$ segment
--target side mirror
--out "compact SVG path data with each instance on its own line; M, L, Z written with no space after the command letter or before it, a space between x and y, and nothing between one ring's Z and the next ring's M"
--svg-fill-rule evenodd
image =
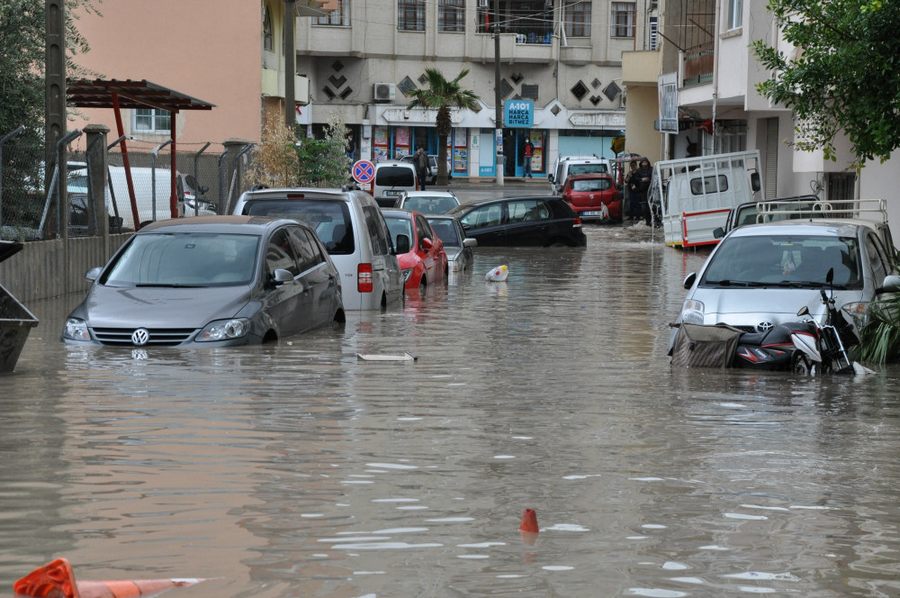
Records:
M697 276L696 271L688 274L685 278L683 282L683 286L687 291L693 286Z
M402 234L398 234L396 238L396 242L395 253L400 254L408 253L410 250L410 239L408 235Z
M725 232L723 228L721 227L717 227L713 230L713 234L714 238L719 239L723 238L725 236Z
M900 292L900 276L896 275L889 275L885 277L885 278L881 287L876 290L876 294L891 292Z
M430 238L425 237L421 239L420 244L421 248L426 251L430 251L434 246L434 244Z
M753 172L750 176L751 187L754 192L761 191L761 180L760 176L758 172Z
M285 269L278 268L274 270L272 276L272 280L275 286L279 286L287 282L292 281L294 277L292 273Z
M553 183L555 183L555 179L553 175L551 174L549 174L547 178L548 182L552 184Z
M86 272L84 276L86 280L93 282L98 278L102 270L102 267L94 267Z
M478 244L477 239L468 237L463 240L463 246L466 247L474 248L478 246Z
M797 316L801 316L800 317L809 315L809 309L806 305L798 311Z

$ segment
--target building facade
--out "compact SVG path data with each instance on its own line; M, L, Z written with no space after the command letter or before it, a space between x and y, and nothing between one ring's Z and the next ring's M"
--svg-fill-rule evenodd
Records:
M377 160L400 158L423 146L430 153L438 153L433 111L408 108L410 92L423 86L425 68L434 67L451 80L465 68L470 72L460 83L480 97L478 110L453 110L453 131L448 141L451 172L456 176L489 177L497 176L497 141L502 144L505 177L523 175L522 149L527 138L536 147L532 167L535 176L545 176L559 154L591 154L612 157L611 141L625 130L625 102L621 74L622 52L643 46L650 30L651 0L617 2L606 0L440 0L338 0L336 9L324 17L299 20L297 34L297 71L309 80L309 105L298 121L316 131L336 112L351 129L353 157ZM500 94L504 105L516 101L532 107L531 118L518 126L505 127L500 141L495 137L495 28L500 32ZM266 0L273 10L280 0Z

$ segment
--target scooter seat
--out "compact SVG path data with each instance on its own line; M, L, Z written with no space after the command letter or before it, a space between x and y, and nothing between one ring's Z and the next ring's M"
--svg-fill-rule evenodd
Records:
M739 344L744 345L759 346L763 344L764 340L769 333L769 331L764 332L748 333L742 334L739 340Z

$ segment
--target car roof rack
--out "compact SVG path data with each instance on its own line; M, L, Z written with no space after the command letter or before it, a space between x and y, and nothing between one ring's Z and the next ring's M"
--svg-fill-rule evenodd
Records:
M885 199L847 199L829 201L821 200L808 202L793 200L772 200L757 203L757 223L766 223L780 220L797 219L856 219L886 223L888 219Z

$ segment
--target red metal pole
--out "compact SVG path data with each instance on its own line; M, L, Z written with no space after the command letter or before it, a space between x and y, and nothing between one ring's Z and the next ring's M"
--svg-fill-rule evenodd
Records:
M121 151L132 213L134 229L137 230L140 228L140 223L136 199L128 155L123 124L121 116L118 93L112 92L112 99L118 134L121 139Z
M176 120L178 111L174 110L170 112L170 135L171 139L170 160L170 181L171 185L170 202L170 208L171 218L179 218L177 201L176 172L177 163L176 142Z

